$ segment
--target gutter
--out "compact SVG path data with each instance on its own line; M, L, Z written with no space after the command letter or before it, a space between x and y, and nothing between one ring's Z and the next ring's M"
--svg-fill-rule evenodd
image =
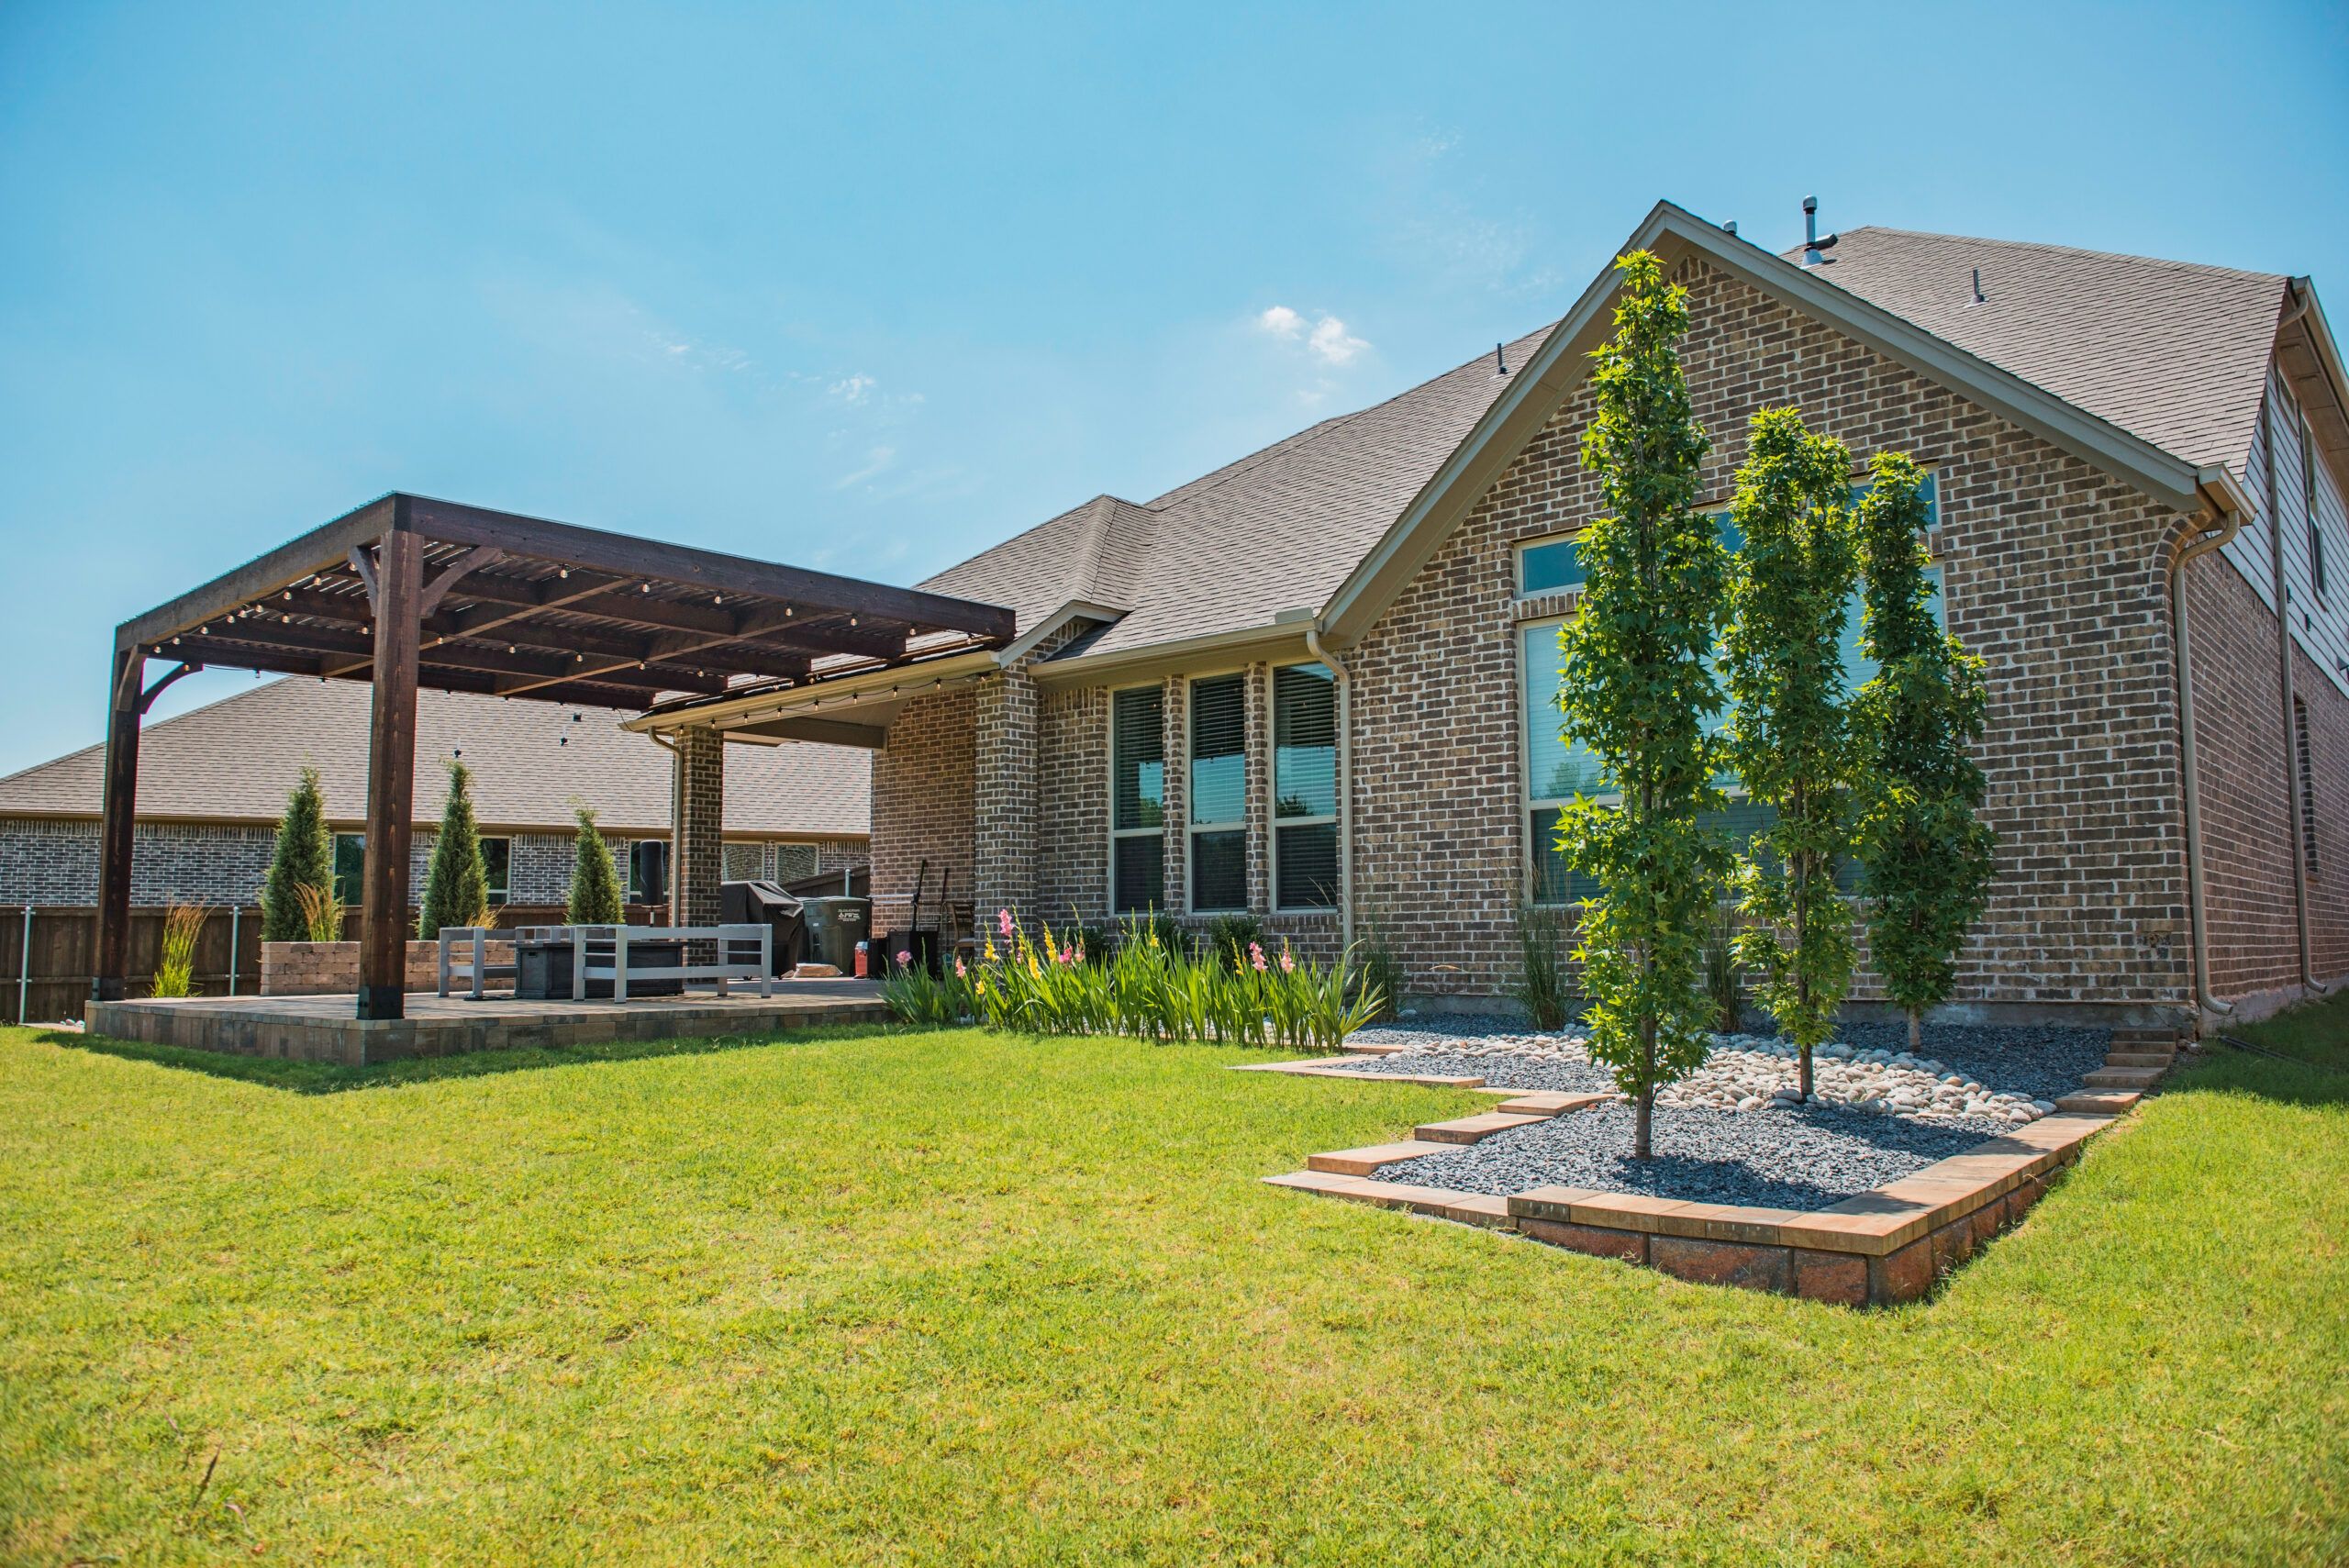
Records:
M1353 860L1352 825L1353 817L1352 747L1351 742L1351 674L1346 665L1322 644L1322 625L1318 618L1308 626L1305 636L1307 649L1334 673L1337 687L1338 838L1341 952L1351 956L1354 944Z
M2224 1017L2233 1012L2232 1005L2217 998L2210 992L2207 905L2188 619L2184 569L2191 561L2221 549L2238 535L2246 499L2223 467L2209 467L2198 473L2197 485L2205 497L2205 508L2197 519L2203 530L2181 548L2170 567L2174 643L2177 663L2182 771L2195 998L2204 1013Z
M2306 828L2302 816L2294 672L2296 639L2289 628L2290 591L2285 569L2275 460L2276 422L2270 387L2263 386L2264 474L2271 547L2270 561L2278 639L2281 733L2288 837L2292 862L2299 978L2302 988L2316 995L2329 995L2333 987L2318 980L2314 969L2308 882ZM2297 278L2287 284L2288 304L2277 328L2278 335L2308 316L2314 301L2313 290ZM2298 437L2304 445L2313 441L2313 431L2303 415ZM2305 505L2313 511L2315 496L2304 496Z

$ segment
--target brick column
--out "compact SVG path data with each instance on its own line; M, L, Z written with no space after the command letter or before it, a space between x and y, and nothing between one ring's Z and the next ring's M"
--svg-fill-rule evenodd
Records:
M675 736L675 780L671 874L671 917L674 924L691 926L715 925L720 918L720 884L723 879L724 740L717 730L696 728L682 731Z
M1021 667L983 680L975 691L974 835L974 917L984 926L993 921L996 909L1008 908L1025 921L1037 919L1038 813L1037 743L1039 695L1034 681Z
M1271 862L1272 749L1271 665L1256 662L1246 669L1244 707L1244 799L1246 898L1249 911L1261 917L1272 909Z

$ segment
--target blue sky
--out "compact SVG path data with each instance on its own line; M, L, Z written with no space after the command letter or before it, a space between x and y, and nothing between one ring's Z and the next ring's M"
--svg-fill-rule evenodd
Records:
M2349 11L2338 6L1702 7L1045 7L150 6L11 0L0 15L0 773L96 740L112 625L373 495L397 487L896 582L910 582L1100 491L1142 499L1326 415L1375 401L1556 317L1659 195L1777 246L1799 237L1799 197L1815 190L1830 228L1872 223L2065 243L2313 275L2333 316L2349 328ZM184 681L158 714L228 694L250 675Z

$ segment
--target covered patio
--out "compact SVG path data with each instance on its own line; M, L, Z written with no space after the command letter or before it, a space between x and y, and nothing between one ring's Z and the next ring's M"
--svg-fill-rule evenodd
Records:
M124 998L140 723L158 695L186 673L228 667L373 684L356 1019L367 1022L404 1018L417 690L428 687L532 701L647 710L663 700L784 691L841 673L896 669L1001 646L1013 637L1013 612L991 605L404 494L392 494L354 510L118 627L113 652L101 822L100 887L92 1002ZM674 754L673 924L712 925L718 912L724 737L712 729L656 739ZM173 664L150 684L148 660Z

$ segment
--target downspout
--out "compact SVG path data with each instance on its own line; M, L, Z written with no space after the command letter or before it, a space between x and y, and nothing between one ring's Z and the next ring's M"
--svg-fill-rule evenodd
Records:
M2210 992L2207 910L2188 606L2184 569L2191 561L2224 547L2235 538L2241 527L2240 512L2225 498L2223 488L2215 494L2204 487L2208 506L2199 521L2214 517L2221 524L2216 532L2205 530L2180 549L2171 566L2173 627L2177 665L2182 771L2195 993L2201 1010L2223 1017L2234 1011L2232 1005L2214 996Z
M661 731L648 729L647 733L656 745L670 752L672 759L672 827L668 872L669 923L672 927L683 924L678 901L680 867L683 861L681 830L683 796L682 760L676 743ZM622 873L620 890L625 921L628 874Z
M1352 826L1353 815L1351 732L1351 675L1345 664L1324 647L1319 621L1308 626L1305 641L1309 651L1334 673L1337 688L1337 753L1339 782L1338 835L1341 952L1351 953L1354 944L1353 863Z

